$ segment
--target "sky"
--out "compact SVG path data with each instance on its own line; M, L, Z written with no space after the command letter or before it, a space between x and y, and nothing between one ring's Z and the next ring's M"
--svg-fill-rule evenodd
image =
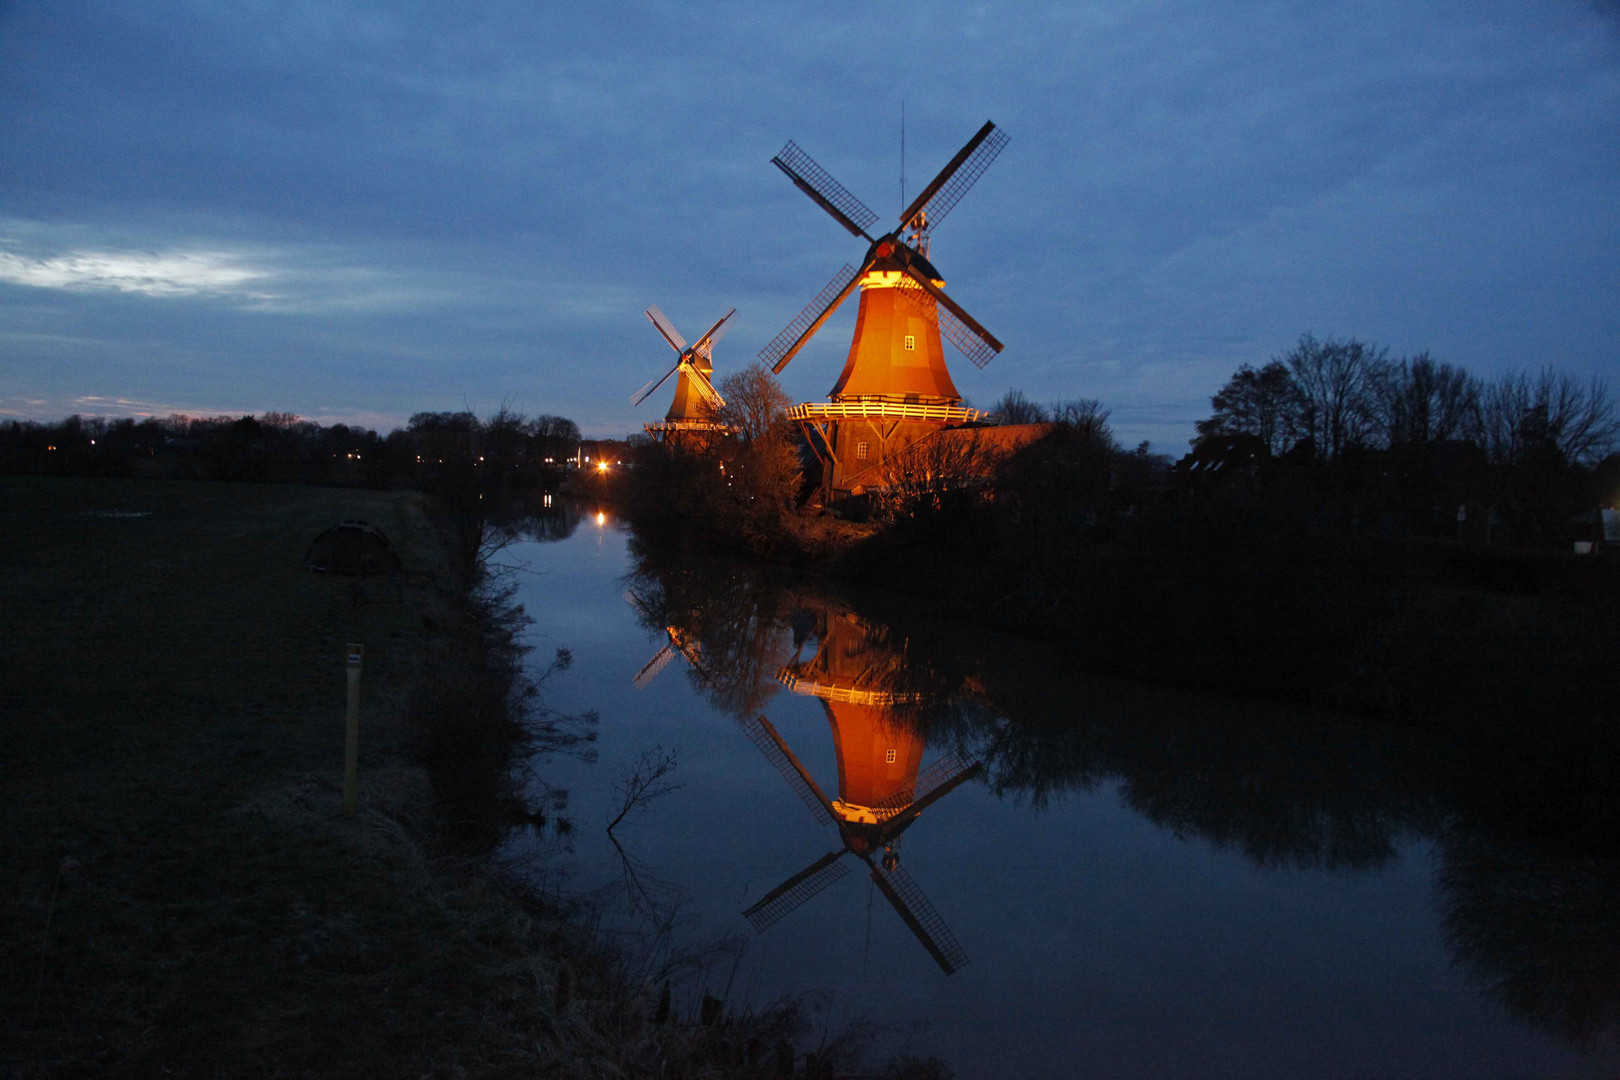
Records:
M948 292L1007 346L981 373L946 346L958 388L982 408L1016 387L1034 400L1101 399L1122 441L1178 454L1231 372L1285 352L1306 332L1430 354L1485 376L1544 366L1607 377L1620 371L1620 4L1612 0L1178 0L1047 4L628 4L268 2L128 4L0 0L0 417L287 413L390 430L418 411L500 408L570 416L589 436L622 436L663 415L664 390L636 409L628 397L674 358L641 312L654 303L690 338L735 306L737 325L715 351L716 377L741 368L863 247L768 163L790 138L890 223L901 210L901 111L905 112L905 193L912 196L988 118L1012 141L932 237ZM848 302L782 374L794 400L824 400L848 350L857 305Z

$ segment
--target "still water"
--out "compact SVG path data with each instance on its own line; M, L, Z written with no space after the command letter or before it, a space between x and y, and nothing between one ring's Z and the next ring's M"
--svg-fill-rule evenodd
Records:
M974 630L970 611L958 626L917 622L878 599L777 581L744 566L650 565L613 520L589 515L550 525L511 550L538 660L566 646L575 662L545 688L551 708L600 714L597 759L543 762L544 783L568 790L569 836L514 840L510 854L541 853L569 891L598 891L608 926L641 931L625 941L659 964L674 950L729 938L740 948L701 960L694 980L736 1005L816 990L832 1026L862 1018L879 1026L874 1057L938 1055L960 1076L1617 1077L1620 929L1613 862L1530 846L1459 811L1457 767L1444 745L1299 710L1067 675L1075 659ZM608 836L628 775L673 753L673 767ZM762 933L741 913L766 900ZM772 900L771 893L809 869L803 884Z

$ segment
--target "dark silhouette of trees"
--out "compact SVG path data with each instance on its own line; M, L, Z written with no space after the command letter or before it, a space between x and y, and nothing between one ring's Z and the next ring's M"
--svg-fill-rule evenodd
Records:
M1418 446L1470 437L1475 425L1481 390L1479 382L1462 369L1435 361L1426 352L1382 367L1375 382L1378 414L1385 442L1390 446Z
M1567 464L1595 465L1614 450L1620 430L1606 380L1594 375L1586 381L1544 367L1534 379L1523 373L1511 373L1485 388L1478 402L1477 437L1493 464L1516 466L1553 456Z
M1215 437L1249 435L1259 438L1271 455L1282 455L1310 431L1308 402L1298 388L1287 365L1280 360L1273 360L1258 370L1247 364L1243 365L1212 399L1213 415L1195 424L1199 442Z
M1046 411L1038 404L1029 400L1020 389L1009 389L1003 397L991 406L989 411L999 418L1001 424L1012 425L1031 424L1045 422L1048 418Z

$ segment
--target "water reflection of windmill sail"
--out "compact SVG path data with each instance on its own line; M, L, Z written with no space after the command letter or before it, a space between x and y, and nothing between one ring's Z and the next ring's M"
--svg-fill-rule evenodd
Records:
M670 421L700 419L724 406L724 401L712 385L712 353L714 345L727 333L737 312L732 308L690 346L655 304L644 312L657 331L677 354L675 365L649 382L631 397L632 404L638 405L660 387L672 375L679 374L675 399L666 418Z
M682 655L700 676L705 674L701 653L700 643L676 626L664 626L665 632L669 640L632 678L633 685L638 689L643 689L678 655ZM652 619L651 608L633 592L626 590L623 598L642 616L644 621Z
M916 704L920 694L882 687L895 676L897 654L871 647L863 625L849 616L831 615L821 631L815 656L807 663L792 662L778 676L794 692L818 697L827 711L838 762L837 799L827 795L764 716L744 724L750 738L821 823L831 822L839 832L843 848L826 854L776 887L743 913L762 932L848 872L842 856L851 854L866 862L873 883L947 975L968 963L966 953L915 881L901 867L897 849L901 836L924 810L980 771L981 766L947 755L920 772L925 740L918 729L895 711L895 705Z

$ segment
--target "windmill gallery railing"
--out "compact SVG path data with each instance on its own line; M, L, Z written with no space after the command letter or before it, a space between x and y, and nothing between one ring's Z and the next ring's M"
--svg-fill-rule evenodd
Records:
M801 404L787 409L787 418L795 422L860 419L904 419L951 423L972 423L988 418L990 414L986 411L952 405L910 403L876 400L852 400L846 401Z

